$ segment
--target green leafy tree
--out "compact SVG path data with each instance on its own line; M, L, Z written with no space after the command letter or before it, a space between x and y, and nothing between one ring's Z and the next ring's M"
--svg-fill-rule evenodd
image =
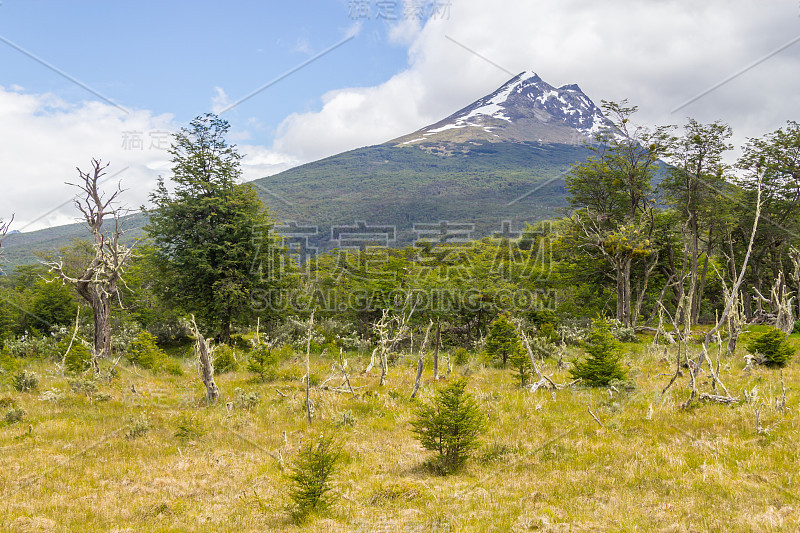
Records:
M289 494L294 504L292 514L297 521L302 522L310 513L323 511L330 506L330 492L333 488L331 479L337 468L342 456L342 449L340 443L333 437L324 435L310 441L301 448L295 461L290 467L288 477L292 484Z
M478 406L474 398L466 390L467 381L462 378L437 391L436 396L430 404L423 405L416 410L416 420L412 421L412 431L416 434L424 448L436 452L442 471L446 473L453 472L462 466L473 450L478 447L480 435L486 428L485 416Z
M638 315L632 314L631 278L633 265L653 256L651 242L653 206L652 181L657 170L657 160L663 144L664 132L660 129L653 133L631 124L631 116L638 110L635 106L627 107L627 102L616 103L603 101L602 107L610 122L609 126L597 136L598 145L589 147L594 152L586 161L575 165L565 177L570 205L575 211L571 218L574 227L575 249L611 266L616 287L616 317L625 327L634 324ZM644 263L643 291L647 284L647 278L651 271L650 264Z
M671 165L661 186L665 193L665 199L675 210L679 217L687 237L685 245L688 253L689 281L688 294L691 304L688 315L692 324L697 324L712 252L726 223L724 214L725 196L732 194L731 187L725 176L729 169L722 159L724 153L733 147L727 142L733 132L728 125L718 121L710 124L702 124L691 118L684 127L683 135L677 136L667 136L665 143L665 157Z
M238 184L241 156L234 145L228 145L224 139L229 127L226 121L212 114L206 114L197 118L175 135L171 150L173 169L174 192L169 192L162 178L151 196L154 207L149 213L150 221L146 229L154 240L159 269L162 274L160 292L165 299L186 312L194 314L208 326L217 330L222 342L230 339L232 323L246 320L252 313L250 303L253 292L270 289L275 273L268 269L253 269L254 265L273 265L271 254L278 250L271 234L272 223L252 184Z
M787 274L795 270L795 260L790 258L791 247L797 248L797 235L800 231L800 123L790 120L785 126L761 138L749 139L736 166L745 171L737 183L745 192L735 219L740 221L731 240L739 258L745 254L754 216L752 207L755 203L759 180L761 184L761 217L749 264L748 278L743 285L745 295L743 299L748 317L753 315L749 307L752 298L747 294L752 286L766 296L778 277L778 272L782 271ZM794 280L794 290L800 289L800 276L792 276ZM783 287L777 286L778 295L783 292Z
M513 360L520 354L524 352L519 336L514 325L506 315L501 315L491 323L486 342L486 353L495 360L499 360L502 366L505 367L509 359Z
M34 293L31 305L31 312L41 324L41 328L50 333L58 326L64 326L74 322L77 309L77 303L73 295L73 291L60 280L55 280L48 282L40 280L34 287Z
M772 366L783 367L790 361L796 351L788 344L787 335L777 328L770 327L769 330L755 337L746 345L749 352L760 355L763 359L766 366Z
M604 319L594 321L593 327L584 343L584 348L589 355L582 361L577 361L574 368L570 371L573 378L578 379L591 386L606 386L613 380L626 380L627 374L620 362L621 355L619 343L615 339L611 331L610 324Z

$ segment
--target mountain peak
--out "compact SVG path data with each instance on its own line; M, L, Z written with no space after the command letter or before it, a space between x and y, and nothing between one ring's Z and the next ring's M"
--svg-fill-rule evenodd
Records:
M577 84L564 85L556 88L546 82L534 71L523 71L509 80L496 90L441 121L408 135L387 143L395 146L436 144L443 142L465 143L470 142L537 142L579 144L584 140L590 138L609 124L600 109L585 95Z

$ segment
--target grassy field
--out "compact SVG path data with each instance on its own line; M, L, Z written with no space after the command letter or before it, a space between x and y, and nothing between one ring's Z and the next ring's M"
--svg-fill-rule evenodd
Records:
M663 397L660 393L673 371L671 354L646 342L626 345L625 361L638 387L629 392L604 389L520 390L510 370L488 368L476 361L455 368L443 382L468 374L469 387L489 419L482 446L463 472L442 478L422 466L429 455L409 432L414 408L421 401L429 401L439 384L432 382L429 360L420 396L410 401L416 357L405 356L391 369L386 387L378 386L379 371L360 376L367 360L354 354L347 358L358 396L311 388L316 407L313 427L309 428L304 410L303 357L282 361L276 381L256 384L245 370L217 377L224 400L213 406L204 405L204 389L189 361L184 361L184 376L168 376L120 365L117 379L74 393L69 378L58 375L52 363L31 361L29 368L41 375L39 389L21 394L12 388L7 375L0 376L1 416L16 404L28 413L19 423L0 422L0 528L4 531L308 531L345 532L578 531L800 531L800 488L798 363L792 363L782 372L786 386L786 410L777 410L774 402L782 397L779 371L761 367L745 372L743 357L723 358L721 376L730 391L741 398L746 388L752 400L732 406L700 402L683 411L678 406L688 398L687 379L682 377ZM288 512L286 466L291 463L301 442L317 432L336 433L344 443L344 460L335 478L335 503L328 513L301 525L293 523ZM331 360L312 358L312 382L323 383L331 373ZM558 384L569 381L568 372L548 360L543 368ZM565 361L581 353L571 348ZM701 377L703 391L711 389Z

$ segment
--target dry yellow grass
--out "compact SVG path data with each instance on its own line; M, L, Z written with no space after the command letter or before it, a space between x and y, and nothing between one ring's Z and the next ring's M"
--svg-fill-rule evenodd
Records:
M218 377L224 400L212 407L203 405L203 386L188 365L184 377L164 376L125 367L115 380L98 388L111 398L104 401L71 391L68 380L43 361L29 365L43 377L38 390L19 394L3 381L0 398L10 398L28 412L20 423L0 424L0 527L4 531L324 531L328 532L595 531L800 531L800 460L798 456L798 363L784 369L787 411L776 411L773 400L781 396L778 370L759 368L746 373L740 357L722 360L722 377L734 395L757 388L758 399L734 407L706 403L679 410L688 393L683 378L663 397L659 396L673 364L645 345L628 345L626 359L638 386L634 392L580 389L530 392L518 389L512 372L471 364L469 389L487 414L490 425L482 447L461 474L445 477L432 475L421 466L428 454L413 438L408 426L417 402L429 400L437 384L426 381L417 400L408 399L413 385L415 358L402 359L390 372L387 387L378 387L378 374L351 376L359 396L313 389L316 414L311 430L305 420L302 361L282 363L278 381L253 384L245 371ZM284 466L294 458L299 444L315 431L337 432L345 443L345 459L335 479L336 503L328 514L298 526L290 520ZM236 388L261 394L259 403L248 411L236 397ZM331 361L316 359L311 372L322 382L329 374ZM549 361L543 366L560 383L568 381L568 374ZM349 367L361 369L364 361L352 356ZM354 425L341 424L347 411ZM458 366L449 380L466 371ZM43 392L54 391L53 399L44 399ZM758 407L762 431L756 431ZM603 427L587 413L590 408Z

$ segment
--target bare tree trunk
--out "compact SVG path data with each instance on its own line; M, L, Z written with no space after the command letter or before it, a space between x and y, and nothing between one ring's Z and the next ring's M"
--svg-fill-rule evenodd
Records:
M639 285L637 297L631 320L631 326L635 327L637 324L644 298L646 294L649 281L649 279L658 262L658 252L656 251L653 255L653 259L649 266L645 265L645 271L641 286Z
M432 325L432 321L427 328L425 332L424 339L420 348L418 356L417 371L414 385L411 396L412 400L416 395L419 389L421 382L421 377L423 372L424 362L424 355L428 340L429 336L430 329Z
M307 342L306 357L306 374L305 378L306 384L306 405L308 422L310 426L312 422L312 407L310 399L310 346L313 334L314 312L312 312L309 321Z
M707 348L713 336L717 334L722 325L726 322L733 306L736 302L736 297L743 281L748 264L752 251L754 241L756 236L762 205L761 201L762 187L762 179L759 175L757 197L754 221L748 247L739 274L731 290L730 296L727 300L722 316L719 317L715 326L709 331L705 335L702 346L703 348L695 368L690 371L692 382L692 392L687 404L691 402L697 395L696 385L696 381L703 363L707 356ZM711 376L715 382L719 384L729 397L731 397L726 388L717 375L714 370L713 364L709 361L709 369Z
M93 368L97 371L99 359L111 357L111 332L110 309L110 299L108 294L89 284L80 283L78 286L78 291L81 296L90 303L94 318L94 326L92 364ZM113 291L117 290L114 286Z
M629 257L624 260L623 277L623 316L621 320L623 326L627 327L631 327L631 269L632 259Z
M439 377L439 359L440 339L441 335L440 322L437 318L437 327L436 331L433 357L434 369L434 381L438 381Z
M214 380L213 376L214 372L212 354L212 349L207 340L201 335L197 326L193 314L192 321L193 332L196 340L196 344L199 360L199 368L200 376L206 388L207 394L207 400L211 403L215 402L219 396L219 390Z
M699 285L696 292L696 296L692 303L694 303L693 316L692 320L694 325L699 324L699 316L701 308L701 305L705 289L709 264L709 256L710 250L707 250L703 266L702 273L700 274Z

